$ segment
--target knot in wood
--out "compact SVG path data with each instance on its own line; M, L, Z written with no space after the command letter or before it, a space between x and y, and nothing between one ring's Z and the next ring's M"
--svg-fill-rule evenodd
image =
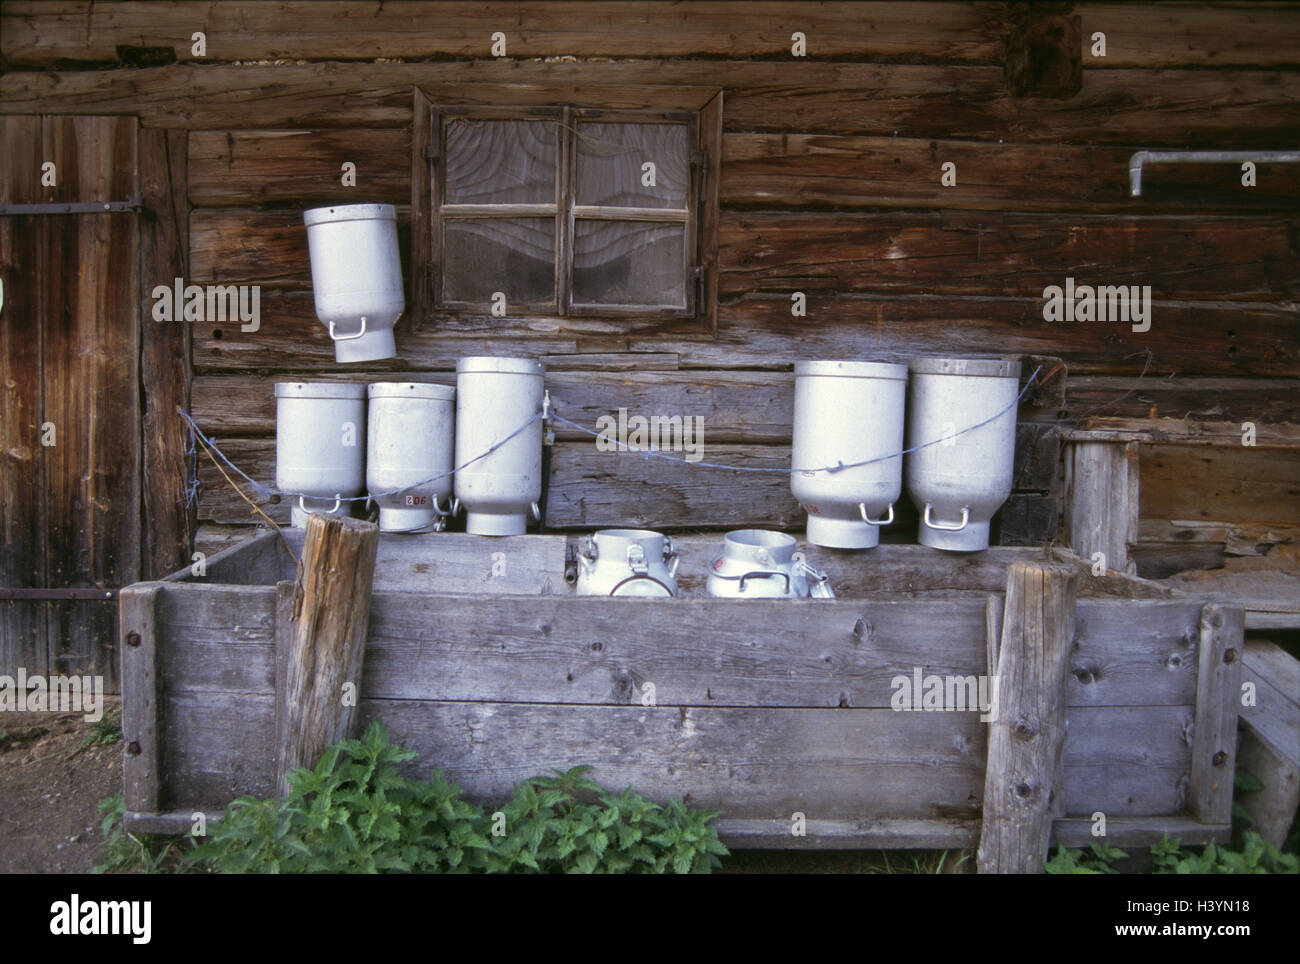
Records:
M127 634L126 639L127 646L138 647L141 643L141 638L139 633L132 631Z
M1224 651L1223 658L1223 662L1226 664L1230 664L1236 661L1237 656L1237 652L1235 648L1229 647Z
M1025 800L1032 796L1034 792L1033 788L1028 782L1021 782L1014 786L1013 791L1020 800Z
M1012 731L1014 737L1018 740L1023 742L1027 742L1035 738L1038 734L1038 727L1030 720L1021 716L1016 723Z
M1212 764L1215 766L1221 766L1227 762L1228 754L1224 751L1220 750L1215 753L1212 758Z

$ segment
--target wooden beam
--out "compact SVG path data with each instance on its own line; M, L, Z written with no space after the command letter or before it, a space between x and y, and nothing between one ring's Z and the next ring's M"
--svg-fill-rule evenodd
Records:
M139 137L141 188L145 210L141 220L140 278L141 381L147 390L143 393L142 437L143 461L142 575L155 580L189 563L198 508L188 502L187 493L192 466L188 453L189 433L175 409L190 410L191 325L182 321L158 322L151 317L154 300L151 293L156 284L170 287L176 278L187 277L188 216L186 135L180 131L141 129Z
M1009 96L1002 67L856 63L690 60L635 60L597 63L496 59L492 62L333 64L254 66L183 64L126 70L10 71L0 77L0 104L4 113L96 113L137 115L144 125L201 129L410 127L412 86L452 88L462 101L476 102L478 85L514 85L540 102L583 104L596 88L726 86L726 129L733 132L823 133L879 136L882 131L918 138L1210 149L1230 141L1241 149L1275 149L1300 127L1300 75L1270 70L1215 71L1106 69L1086 72L1082 91L1069 101ZM488 103L507 103L499 91L486 95Z
M1196 709L1192 741L1192 761L1187 805L1191 814L1204 823L1230 823L1234 785L1238 710L1241 696L1240 684L1244 651L1244 613L1241 607L1212 603L1206 605L1202 612Z
M352 736L359 696L379 532L376 524L314 512L309 516L302 558L302 588L294 612L295 633L284 676L285 686L279 694L284 724L277 736L276 783L281 793L288 793L287 775L299 766L314 767L326 746Z
M1137 542L1139 483L1138 445L1133 442L1076 442L1067 446L1067 486L1065 512L1066 539L1073 552L1107 570L1129 574L1136 573L1136 563L1129 558L1129 546Z
M158 648L160 628L158 605L160 586L155 583L138 583L122 590L119 596L119 622L122 659L122 731L124 746L123 773L124 802L126 810L157 811L161 803L164 730L162 723L162 702L165 697L161 657Z
M1075 627L1075 603L1079 578L1076 569L1062 566L1015 563L1008 572L1002 639L998 664L996 708L989 735L982 828L978 858L980 873L1042 873L1054 817L1063 815L1065 793L1063 759L1066 741L1066 684Z

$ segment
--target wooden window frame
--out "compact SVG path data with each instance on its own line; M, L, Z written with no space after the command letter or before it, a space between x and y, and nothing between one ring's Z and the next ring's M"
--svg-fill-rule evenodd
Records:
M716 334L717 282L718 174L721 151L721 91L698 88L644 88L583 91L580 107L535 88L457 88L440 91L415 90L415 121L412 140L413 165L410 312L414 329L460 337L469 332L506 335L537 330L525 321L535 317L562 330L589 331L594 323L612 332L643 333L658 331L676 336L713 338ZM476 305L441 300L440 262L447 205L442 204L445 170L442 160L445 119L457 116L491 119L553 118L559 129L555 205L458 205L453 213L467 217L523 217L554 214L556 218L556 276L554 300L511 309L508 318L493 317ZM574 181L573 128L582 122L673 123L687 126L690 173L685 208L645 209L613 205L577 206ZM577 220L626 220L641 223L665 222L684 225L683 272L685 306L575 304L572 297L573 239Z

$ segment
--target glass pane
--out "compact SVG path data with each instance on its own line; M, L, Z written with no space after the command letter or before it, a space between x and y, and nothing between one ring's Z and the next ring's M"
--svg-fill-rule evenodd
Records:
M634 305L685 308L684 228L681 224L587 220L575 221L573 285L572 296L574 304Z
M483 218L479 219L449 219L444 222L443 273L442 300L464 302L477 306L490 306L495 292L505 293L507 313L513 313L530 303L553 303L555 298L555 218Z
M685 207L689 182L689 128L682 124L584 123L577 125L575 143L577 160L576 181L576 204L681 209ZM652 173L654 185L646 183Z
M554 121L453 119L447 121L445 129L445 203L555 203L557 146L559 125Z

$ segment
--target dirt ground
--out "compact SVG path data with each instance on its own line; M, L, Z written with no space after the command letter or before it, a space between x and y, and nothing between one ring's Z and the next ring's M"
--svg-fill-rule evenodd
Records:
M123 749L121 741L108 745L85 745L93 727L78 713L7 713L0 715L0 873L87 873L99 860L103 839L100 830L99 802L121 790ZM105 714L116 716L120 710L120 699L105 698Z

